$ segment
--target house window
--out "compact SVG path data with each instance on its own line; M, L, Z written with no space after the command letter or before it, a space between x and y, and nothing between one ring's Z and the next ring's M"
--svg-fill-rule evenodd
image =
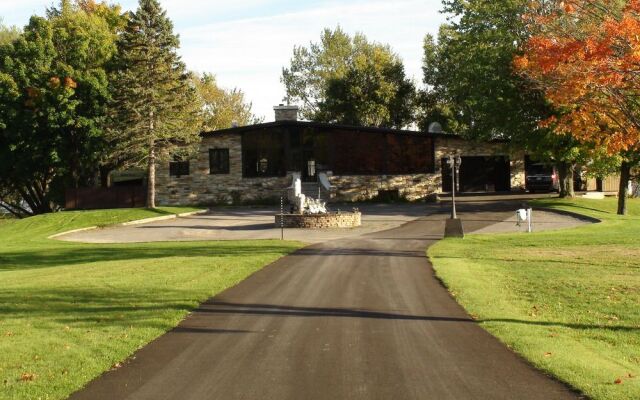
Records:
M210 174L229 174L230 170L229 165L229 149L209 149L210 161Z
M242 136L242 165L243 177L247 178L268 177L282 177L286 176L287 166L287 157L285 153L286 144L285 137L287 131L280 128L275 128L272 130L265 131L245 132Z
M190 173L190 165L189 161L183 161L177 160L169 163L169 170L170 176L179 177L184 176L188 176Z

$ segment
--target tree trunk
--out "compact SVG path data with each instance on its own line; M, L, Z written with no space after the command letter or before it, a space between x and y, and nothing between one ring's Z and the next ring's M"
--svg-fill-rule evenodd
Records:
M561 198L575 198L574 181L573 176L575 167L573 163L563 162L558 162L557 164L559 179L559 192Z
M628 189L631 173L631 163L624 161L620 168L620 182L618 196L618 206L617 215L626 215L627 209L627 200L629 193Z
M153 209L156 208L155 197L156 158L155 149L155 145L152 139L150 145L150 150L148 164L148 172L147 195L147 208Z
M154 113L155 112L151 111L149 117L150 117L149 128L149 148L148 171L147 194L147 208L154 209L156 208L155 197L156 157L156 153L154 135L155 124L154 121Z
M109 182L109 174L112 170L112 167L107 165L103 165L99 167L100 180L100 184L102 188L108 188Z

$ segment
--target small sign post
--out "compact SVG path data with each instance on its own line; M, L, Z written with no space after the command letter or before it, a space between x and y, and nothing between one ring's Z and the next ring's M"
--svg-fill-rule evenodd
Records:
M280 218L281 236L281 240L284 240L284 200L283 196L281 196L280 209Z

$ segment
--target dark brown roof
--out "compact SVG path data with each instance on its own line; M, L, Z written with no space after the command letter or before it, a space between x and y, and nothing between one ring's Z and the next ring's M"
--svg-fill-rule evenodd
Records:
M201 137L209 137L221 134L240 133L276 127L305 127L341 130L349 130L362 132L381 133L390 133L408 135L413 135L430 136L434 137L438 136L455 137L456 135L443 133L439 134L430 133L418 131L384 128L357 126L301 121L278 121L225 129L214 131L202 132Z

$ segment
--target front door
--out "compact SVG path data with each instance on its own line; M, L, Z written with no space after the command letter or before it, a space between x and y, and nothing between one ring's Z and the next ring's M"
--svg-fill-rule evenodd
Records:
M302 177L303 181L308 182L316 182L317 180L318 164L314 154L313 149L306 149L303 151L302 164Z

